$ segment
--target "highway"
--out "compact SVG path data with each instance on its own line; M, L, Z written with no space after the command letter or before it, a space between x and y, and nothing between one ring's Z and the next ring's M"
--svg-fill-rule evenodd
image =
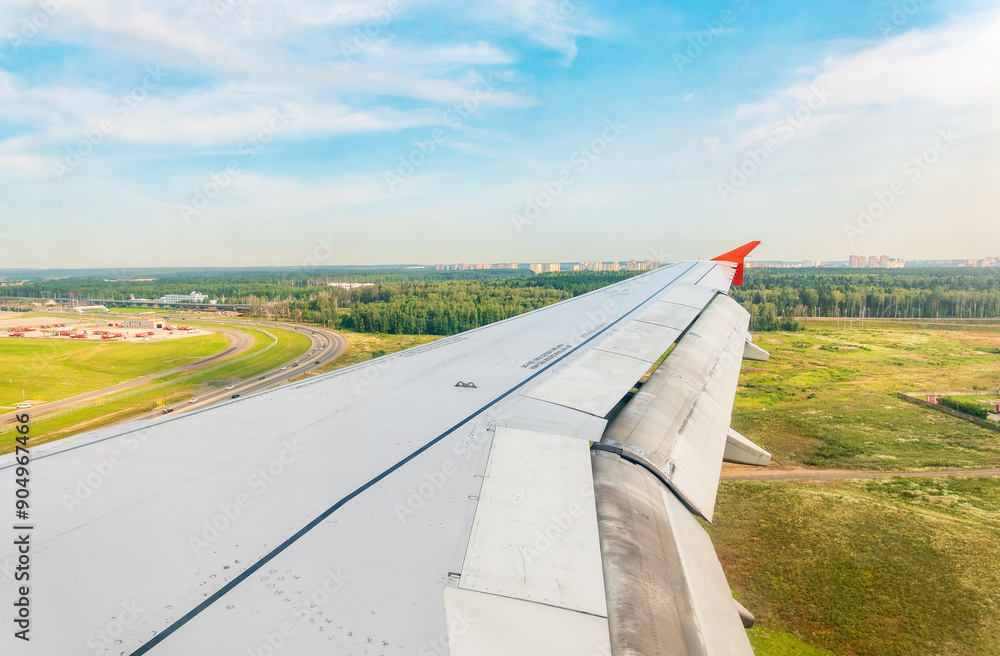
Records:
M245 321L229 319L220 322L199 318L191 320L228 336L232 344L224 351L166 371L151 374L55 401L34 406L31 410L32 419L36 419L93 401L99 398L138 387L152 380L179 373L193 373L206 366L223 362L240 356L252 347L254 340L249 333L216 324L242 324L248 327L266 328L270 327L299 331L311 339L310 355L304 354L295 360L259 374L251 379L233 383L233 389L208 387L191 402L180 402L129 418L133 420L153 417L172 412L183 412L206 407L231 399L234 394L245 395L280 385L311 370L322 366L340 355L347 348L347 340L343 335L327 329L297 324L263 321ZM18 410L0 414L0 425L12 421ZM106 318L120 318L115 315Z
M241 321L226 319L225 324L243 324L250 328L256 327L265 328L269 327L298 331L309 337L312 343L310 349L312 355L304 354L293 361L259 374L251 379L237 382L228 387L216 388L208 388L194 399L176 403L129 419L131 420L151 418L163 414L190 411L207 407L229 400L236 394L241 396L278 386L313 369L318 368L339 356L347 347L347 339L339 333L319 327L277 322L259 321ZM198 319L203 326L211 326L215 321ZM223 328L213 326L212 330L223 330Z

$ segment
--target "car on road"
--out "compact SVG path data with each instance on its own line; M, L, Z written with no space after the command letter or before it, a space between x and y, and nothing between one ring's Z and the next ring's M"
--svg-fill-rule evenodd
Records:
M285 370L289 367L286 366L284 366L280 368L282 369L280 370Z
M32 406L30 402L21 402L16 405L16 408L20 409L24 409L31 408Z
M262 376L257 380L264 380L266 377L267 376Z
M230 397L234 399L240 397L240 395L239 393L231 395L233 396Z
M173 412L175 410L172 408L167 408L163 410L163 414L165 414Z
M188 403L194 403L198 401L198 398L193 398L188 400Z
M320 364L320 360L316 360L315 363L316 364Z
M231 385L226 388L228 390L230 390L234 389L235 386L233 385Z

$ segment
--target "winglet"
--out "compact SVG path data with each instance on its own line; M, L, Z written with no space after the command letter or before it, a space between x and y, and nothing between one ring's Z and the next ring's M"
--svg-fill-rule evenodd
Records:
M744 258L762 242L759 241L753 241L712 259L712 261L722 261L736 264L736 269L732 283L734 285L742 285L744 275Z

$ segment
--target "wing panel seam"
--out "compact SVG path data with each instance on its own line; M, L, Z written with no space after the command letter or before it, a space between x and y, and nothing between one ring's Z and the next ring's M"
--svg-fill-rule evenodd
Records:
M410 454L347 495L296 532L201 603L133 652L129 656L141 656L149 651L232 590L347 503L438 443L453 432L507 397L569 356L599 337L664 291L693 269L698 264L693 262L690 266L635 307L544 367L483 406Z

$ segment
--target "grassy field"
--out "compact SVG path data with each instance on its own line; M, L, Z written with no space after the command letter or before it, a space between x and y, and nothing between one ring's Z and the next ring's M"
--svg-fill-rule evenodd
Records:
M338 331L348 339L348 346L344 353L339 356L334 360L306 373L302 378L310 377L369 360L370 359L430 342L440 338L440 336L428 335L396 335L372 333L359 333L347 331Z
M298 331L266 327L251 327L241 324L195 324L210 330L212 326L232 328L254 335L255 343L247 353L240 357L240 361L213 367L200 374L186 378L187 382L199 383L211 380L235 380L248 378L289 362L305 354L311 346L310 338ZM248 354L255 354L253 358L243 358Z
M193 373L177 374L151 380L148 385L158 388L121 399L111 399L100 405L89 404L65 415L39 420L35 429L36 443L43 443L132 418L155 409L159 402L169 405L198 394L206 381L246 379L293 360L306 352L311 343L308 337L296 331L272 328L251 328L241 325L228 326L254 335L254 344L248 351L230 362L210 366ZM15 433L0 434L0 455L13 449ZM208 337L194 337L160 344L172 344L202 339L217 338L226 346L229 342L222 334L216 334ZM97 346L149 346L153 344L98 344ZM151 371L153 372L172 368L175 364ZM99 388L106 385L96 385L87 389ZM148 370L136 374L152 373ZM70 346L87 346L74 344Z
M89 341L41 340L29 339L0 341L0 359L5 365L0 380L0 406L11 406L22 400L22 389L27 400L39 397L46 401L54 401L81 393L105 387L148 374L165 371L224 350L229 344L229 339L220 334L154 342L104 343Z
M813 483L722 481L714 525L709 529L735 595L759 620L749 634L758 656L812 655L887 656L918 654L983 655L1000 653L1000 478L896 478L890 477ZM760 333L754 341L772 353L769 363L745 362L734 412L734 427L775 454L774 467L809 467L887 471L1000 467L1000 433L897 399L897 392L983 390L982 399L995 398L1000 370L1000 329L953 322L950 327L891 324L839 327L833 322L810 321L803 333Z
M840 481L827 485L731 481L722 483L712 537L736 597L758 617L758 625L750 633L758 656L827 653L810 649L822 648L840 656L908 655L913 654L986 655L1000 654L1000 481L996 478L943 478Z
M773 354L769 363L745 363L734 410L733 427L771 451L780 465L896 471L936 468L1000 467L1000 434L897 399L896 392L992 390L982 398L994 396L1000 380L1000 330L925 329L896 325L884 328L844 329L830 322L808 322L808 331L795 333L763 333L755 341Z

